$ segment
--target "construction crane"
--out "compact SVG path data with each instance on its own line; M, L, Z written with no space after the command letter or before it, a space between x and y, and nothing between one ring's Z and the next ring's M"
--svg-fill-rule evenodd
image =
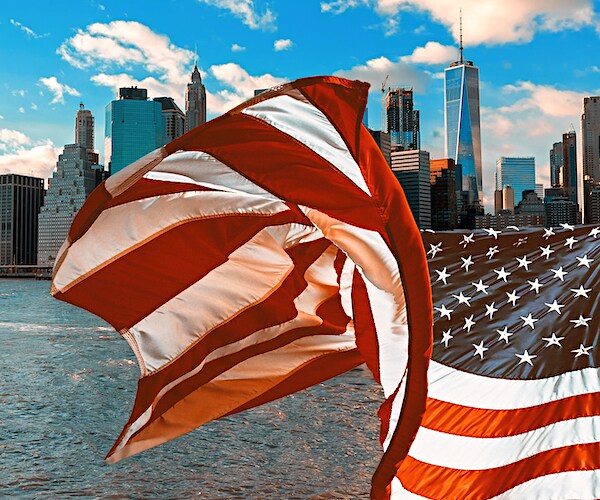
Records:
M382 133L386 132L386 124L385 101L385 89L389 76L390 75L386 75L384 82L381 85L381 131Z

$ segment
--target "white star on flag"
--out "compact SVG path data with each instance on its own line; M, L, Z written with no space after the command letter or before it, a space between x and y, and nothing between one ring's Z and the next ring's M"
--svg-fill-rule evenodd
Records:
M494 237L494 239L497 239L499 234L501 234L501 231L494 230L493 228L484 228L483 230L487 232L488 234L489 235Z
M495 302L490 303L492 304L487 304L485 305L486 309L485 316L488 316L488 314L491 321L493 318L493 314L499 310L496 308L495 307Z
M445 308L447 307L443 303L441 307L434 307L434 309L440 312L440 319L444 317L445 316L447 316L448 320L451 320L451 314L454 310Z
M561 223L560 226L564 228L562 229L569 230L573 231L575 228L574 226L567 223Z
M572 352L576 354L576 358L583 355L589 355L589 351L594 347L592 346L586 347L582 344L580 344L579 348L571 351Z
M555 235L555 234L552 228L545 228L544 231L545 231L543 237L543 238L547 239L550 237Z
M548 246L544 247L539 247L542 253L542 256L546 258L546 260L548 260L551 254L555 252L551 248L549 244Z
M508 345L509 341L509 337L513 335L512 333L508 332L508 328L504 327L503 329L497 329L496 331L499 335L499 340L504 340Z
M547 345L544 347L548 347L552 345L558 345L556 346L562 347L561 343L559 342L565 338L566 337L557 337L555 333L552 333L551 337L543 337L542 340L546 341Z
M471 243L474 243L474 233L469 234L471 235L463 235L463 239L461 243L459 244L463 245L463 248L466 248L467 245Z
M569 237L565 242L564 246L569 246L570 249L572 249L573 245L579 240L577 240L573 237Z
M471 307L471 305L469 301L472 298L469 296L465 296L462 291L458 294L460 295L453 295L451 296L457 300L459 304L465 304L469 307Z
M523 267L528 271L529 271L529 267L528 267L532 262L527 259L527 256L522 257L524 258L518 258L517 256L516 260L520 263L519 264L518 268Z
M448 346L448 342L455 337L451 335L451 329L448 329L448 330L441 332L443 333L443 337L440 342L444 344L447 349Z
M523 322L523 326L527 325L531 327L531 329L535 329L534 323L538 321L540 321L539 320L532 317L531 313L529 313L527 317L521 316L520 317L520 318Z
M492 270L497 274L497 280L503 279L502 280L505 282L507 282L507 277L512 273L505 271L505 268L503 267L499 270L495 270L497 269Z
M473 265L473 262L472 257L470 254L467 258L461 257L463 263L461 266L461 268L465 268L465 272L467 272L469 271L469 267Z
M516 294L516 288L512 293L506 292L505 292L508 298L507 297L507 302L510 303L512 303L513 307L516 306L516 302L520 297L520 296Z
M482 340L479 345L473 344L472 344L475 349L475 353L472 355L479 355L482 360L484 359L484 352L490 349L484 347L484 343Z
M529 365L533 366L533 364L532 359L538 356L536 355L530 355L526 349L522 355L519 354L515 354L516 357L520 358L520 360L518 364L524 363L528 363Z
M593 318L589 317L590 318L584 318L581 314L578 319L569 321L575 324L574 328L578 328L576 327L582 326L589 327L588 322Z
M438 278L436 282L443 281L444 284L447 285L447 278L451 276L452 275L445 270L448 268L444 267L442 271L436 270L435 271L437 274L438 272Z
M442 244L441 242L436 245L430 244L430 249L427 253L427 255L431 255L432 260L438 254L436 253L442 252Z
M569 290L575 293L574 298L578 297L583 296L581 297L589 298L588 293L591 292L591 289L585 289L581 284L580 287L576 289L571 289Z
M488 294L487 289L488 287L489 289L489 285L484 285L481 280L480 279L478 283L472 282L471 284L478 290L476 291L482 292L487 295Z
M559 303L555 300L554 299L553 303L545 303L545 304L549 309L549 311L554 311L558 313L560 315L561 313L560 308L565 307L564 305L558 304Z
M590 232L589 235L595 237L593 238L597 238L600 233L600 227L595 227L597 228L593 228Z
M476 323L473 319L474 315L469 316L471 317L465 318L465 324L462 329L466 329L469 334L471 329Z
M552 271L554 273L554 277L559 279L562 281L564 281L564 276L569 273L565 271L564 272L562 267L561 265L559 269L551 269L551 273Z
M583 258L577 257L575 258L579 261L578 266L584 266L588 268L589 270L590 266L590 263L593 262L594 259L589 259L586 253Z
M486 254L487 257L488 255L488 260L492 259L495 254L498 253L499 253L498 246L492 246L494 247L489 247L488 251Z

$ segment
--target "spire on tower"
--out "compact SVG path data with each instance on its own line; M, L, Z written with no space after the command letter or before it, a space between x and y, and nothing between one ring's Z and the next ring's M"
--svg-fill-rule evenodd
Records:
M462 27L462 7L459 12L459 24L460 28L459 47L459 63L463 65L463 48Z

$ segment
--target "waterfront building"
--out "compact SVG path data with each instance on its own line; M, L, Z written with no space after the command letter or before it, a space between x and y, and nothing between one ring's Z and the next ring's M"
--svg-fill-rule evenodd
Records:
M56 166L56 170L49 181L49 185L44 204L39 213L38 242L37 259L39 265L53 265L59 250L66 239L72 222L76 214L98 183L98 172L94 168L98 163L98 154L93 152L78 144L65 145L62 155L60 153Z
M394 89L389 89L386 98L386 107L388 130L390 137L391 148L405 150L418 150L420 147L420 118L419 111L414 109L413 92L413 88L396 88Z
M462 167L462 185L460 190L467 194L465 201L471 207L482 204L482 171L480 123L479 80L479 70L471 61L463 60L462 27L459 50L459 59L446 68L444 73L445 133L445 156L451 158Z
M456 187L456 166L453 159L430 159L431 210L431 229L436 230L452 230L456 228L458 224Z
M152 99L161 104L163 117L165 122L165 137L167 143L181 136L185 133L185 113L178 107L173 98L169 97L160 97Z
M165 129L165 120L162 113L162 102L148 100L146 89L132 87L119 89L119 98L109 103L106 108L105 137L105 161L112 175L148 153L166 144Z
M418 227L422 229L431 229L431 199L430 176L430 157L429 152L421 150L409 150L407 151L391 151L391 167L392 171L402 187Z
M515 201L515 194L514 189L508 184L503 186L502 191L502 200L503 210L509 213L514 213Z
M185 124L186 128L186 132L206 122L206 93L205 86L203 85L201 76L196 63L195 63L191 78L191 82L187 84L187 88L185 100L185 115L186 119Z
M500 157L496 163L496 189L501 190L507 185L511 186L514 192L514 204L518 204L522 198L523 191L528 190L535 190L535 159L532 157ZM505 209L509 207L504 206Z
M37 265L38 237L38 214L43 203L44 195L44 179L14 174L0 175L0 265Z
M564 165L563 158L563 142L555 142L549 152L550 156L550 179L552 187L557 187L561 185L562 169Z
M367 129L377 144L388 164L391 165L391 150L390 135L387 133L375 130Z
M530 226L545 226L545 219L543 215L527 214L517 214L505 213L502 211L495 215L488 214L476 216L475 219L475 228L480 229L491 228L499 231L511 226L521 227Z
M80 108L76 114L75 137L75 143L80 145L90 151L94 151L94 119L90 110L86 110L83 103L80 103Z

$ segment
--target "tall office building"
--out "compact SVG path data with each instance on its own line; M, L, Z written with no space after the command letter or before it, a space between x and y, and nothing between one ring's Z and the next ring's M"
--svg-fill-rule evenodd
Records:
M563 145L561 141L554 143L550 152L550 179L552 187L558 187L562 184L560 180L562 173L562 169L564 165L563 160Z
M524 190L536 190L535 177L535 157L502 157L497 160L496 167L496 190L503 190L504 186L510 185L514 192L514 205L518 204L522 199L522 194Z
M170 142L179 137L185 133L185 115L182 110L178 107L173 98L169 97L160 97L152 99L162 105L162 113L165 120L165 130L166 142Z
M37 260L39 265L53 265L58 252L67 237L70 226L76 214L98 183L99 179L96 168L98 161L98 154L78 144L69 144L64 147L63 153L59 155L56 170L49 181L49 187L45 198L44 205L41 209L39 215L38 248Z
M452 230L456 228L458 223L456 187L456 167L453 159L436 159L430 161L431 208L431 229L436 230Z
M90 110L86 110L83 103L80 103L80 108L76 115L75 138L75 143L80 145L87 150L94 151L94 119Z
M422 229L431 229L431 198L430 175L430 156L427 151L419 150L409 150L407 151L393 151L391 154L391 169L402 187L418 227Z
M583 113L581 119L582 146L583 152L582 156L583 160L583 199L584 223L598 223L600 220L597 215L598 211L596 207L597 201L597 191L600 186L600 96L584 97L583 104ZM596 192L593 200L592 197L592 192Z
M391 165L391 150L390 137L388 133L383 132L375 130L367 129L375 141L382 153L388 165Z
M105 137L105 162L108 166L111 175L117 172L146 154L166 144L165 129L165 120L162 113L162 102L147 100L147 89L133 88L119 88L119 99L109 103L106 108Z
M578 207L577 179L577 162L576 139L576 133L572 128L562 136L563 151L563 169L562 182L561 184L567 198Z
M202 82L201 76L196 63L191 76L191 82L187 84L187 88L185 102L186 132L206 122L206 93L205 88Z
M396 88L394 89L389 89L386 98L386 106L388 130L392 149L397 148L403 150L418 150L420 146L420 116L418 110L414 110L413 93L413 88Z
M37 261L38 233L38 214L43 203L44 193L44 179L14 174L0 175L0 265L35 265Z
M479 70L471 61L463 60L462 27L461 32L459 51L459 59L445 69L445 133L446 139L445 146L446 156L455 160L456 165L462 165L462 187L457 190L467 192L467 201L469 205L482 203L482 170L480 124L479 79Z
M503 210L514 214L515 204L515 192L511 185L504 185L502 189L502 198Z

